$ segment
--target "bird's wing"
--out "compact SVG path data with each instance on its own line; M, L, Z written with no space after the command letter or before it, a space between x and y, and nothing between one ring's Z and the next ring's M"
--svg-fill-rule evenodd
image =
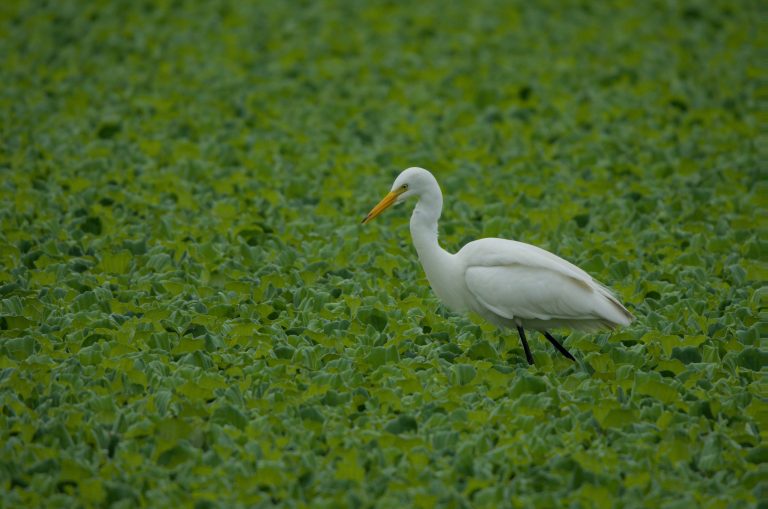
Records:
M518 265L488 267L478 266L469 267L464 274L467 287L480 304L499 316L509 319L519 318L545 320L562 319L598 319L588 304L594 291L576 280L547 269Z
M626 320L620 317L624 313L629 314L610 292L592 279L586 272L552 253L528 244L509 240L492 238L479 240L468 244L457 254L464 264L467 288L480 303L494 313L507 319L522 318L545 320L560 319L606 319L620 323Z
M467 267L479 267L521 266L548 270L572 279L590 287L594 282L591 276L578 267L550 252L529 244L505 239L493 238L485 238L466 244L457 254L464 262Z

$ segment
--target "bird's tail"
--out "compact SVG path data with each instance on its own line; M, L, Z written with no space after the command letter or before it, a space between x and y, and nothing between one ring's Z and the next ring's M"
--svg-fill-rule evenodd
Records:
M618 300L611 290L601 284L596 282L596 289L600 295L604 298L598 312L607 326L612 329L618 326L625 326L630 324L635 318Z

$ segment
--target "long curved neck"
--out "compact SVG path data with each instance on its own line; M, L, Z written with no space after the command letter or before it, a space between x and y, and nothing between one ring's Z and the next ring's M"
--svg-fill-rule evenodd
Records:
M421 262L429 276L429 267L435 267L435 262L449 254L438 245L438 228L437 223L442 211L442 194L436 182L434 188L422 194L413 211L410 222L410 229L413 242Z

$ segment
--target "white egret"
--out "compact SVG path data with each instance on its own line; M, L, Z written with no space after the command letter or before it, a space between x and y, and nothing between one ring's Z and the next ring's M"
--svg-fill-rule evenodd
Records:
M411 197L418 198L410 220L410 230L417 253L433 291L448 308L457 313L472 311L498 327L517 329L529 364L534 364L524 329L538 330L565 357L576 360L547 330L553 328L565 327L589 331L628 325L634 318L609 290L580 268L545 250L525 243L497 238L485 238L468 243L454 255L439 246L437 222L441 215L443 199L439 185L433 175L425 169L414 167L405 170L396 178L391 190L361 222L368 223L393 204L402 202Z

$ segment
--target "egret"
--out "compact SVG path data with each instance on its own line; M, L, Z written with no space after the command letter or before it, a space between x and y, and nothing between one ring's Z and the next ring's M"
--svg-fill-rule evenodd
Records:
M628 325L634 318L612 293L583 270L550 252L526 243L498 238L485 238L470 242L453 255L439 246L437 223L442 211L443 199L439 184L430 172L422 168L413 167L405 170L396 178L390 192L377 204L363 220L363 224L370 222L390 206L414 197L418 199L410 220L410 229L413 242L430 285L437 297L451 310L458 313L473 312L500 328L516 328L529 364L534 364L524 329L538 330L564 357L576 361L570 352L547 331L552 328L564 327L587 331L607 329Z

